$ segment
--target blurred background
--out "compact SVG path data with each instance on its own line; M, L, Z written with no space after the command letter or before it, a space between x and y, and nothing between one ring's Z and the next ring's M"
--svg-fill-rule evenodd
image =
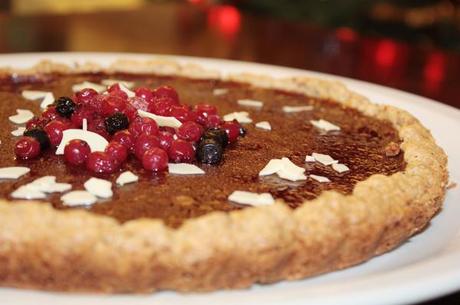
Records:
M94 51L135 52L197 56L233 59L287 66L336 74L378 83L423 95L460 108L460 86L458 86L460 66L460 0L305 0L301 1L277 0L239 0L229 1L207 0L170 1L164 0L0 0L0 53L52 51Z

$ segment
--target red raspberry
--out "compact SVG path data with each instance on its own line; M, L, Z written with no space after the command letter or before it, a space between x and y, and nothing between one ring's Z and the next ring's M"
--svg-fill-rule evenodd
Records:
M97 95L91 99L88 103L87 106L91 109L97 114L102 114L103 106L107 98L106 95Z
M174 102L168 98L164 98L157 100L154 104L150 104L149 107L148 111L155 114L162 116L168 116L170 112L171 107L174 105Z
M36 157L39 156L41 150L39 141L34 138L25 136L23 136L16 142L15 147L15 152L16 156L22 159L31 159Z
M132 151L133 151L135 140L134 136L127 130L122 130L115 133L112 139L113 142L117 142L125 146L127 150Z
M167 169L168 167L168 155L163 149L159 148L151 148L145 152L142 158L142 162L143 166L146 170L157 171L163 171Z
M178 163L184 162L187 163L191 163L195 158L195 151L193 145L189 142L179 139L174 141L173 141L169 150L169 157L171 161Z
M116 160L121 164L126 161L126 160L128 156L128 151L126 147L122 144L118 142L112 141L107 145L107 146L105 150L106 153L110 156Z
M174 140L173 134L167 131L160 131L158 136L159 138L160 143L160 147L166 151L168 151L171 145Z
M236 121L232 121L230 122L224 122L221 127L226 131L228 138L228 142L231 143L236 141L240 133L240 124Z
M96 90L90 88L86 88L76 93L74 101L78 104L84 105L88 105L92 99L98 95L97 91L94 91Z
M197 123L189 121L184 123L178 128L177 132L177 136L182 139L185 140L189 141L194 142L198 141L201 137L203 130L201 126Z
M121 98L117 96L113 96L110 95L106 96L103 103L102 104L102 115L105 116L109 116L115 113L116 112L122 112L126 106L126 105L125 101Z
M174 105L170 107L169 116L175 117L177 119L181 122L185 122L190 120L190 110L186 107L188 106L181 105L183 106L176 106Z
M87 107L78 107L74 112L71 117L71 121L77 128L81 128L83 123L83 119L86 119L88 124L92 119L93 117L93 111L92 111Z
M86 168L91 171L97 173L113 173L118 169L120 165L118 161L115 159L111 158L111 156L105 152L94 152L90 153L86 162Z
M217 114L217 109L215 106L207 104L199 104L194 107L194 111L197 115L197 117L196 121L202 125L206 125L205 124L207 120L208 116Z
M179 105L179 97L177 91L173 88L169 86L164 85L157 88L152 91L155 100L158 100L163 98L167 98L171 100L175 105Z
M155 121L152 119L144 117L138 117L133 121L131 122L128 129L132 135L136 138L141 134L156 135L157 135L159 130L157 125Z
M212 114L207 117L207 119L205 125L206 128L216 128L220 126L223 122L219 115L215 114Z
M41 129L49 122L47 119L36 117L35 117L31 119L26 123L26 129L29 130L37 128Z
M44 127L44 130L47 134L49 138L51 146L58 146L60 143L62 139L63 133L64 130L69 129L72 127L70 121L56 120L54 120L50 122Z
M104 118L98 117L97 117L88 122L88 130L96 133L104 137L105 139L110 140L111 138L110 134L107 131L105 126L105 122Z
M89 155L91 152L89 145L84 141L76 139L72 140L65 146L64 151L64 155L66 162L71 163L69 164L77 166L85 164L86 160L87 160Z
M138 118L138 113L136 108L130 104L126 104L126 108L121 112L124 114L128 117L128 119L130 122L136 119L137 116Z
M60 118L60 116L57 112L55 107L53 106L49 106L42 114L42 118L49 120L49 121L54 120Z
M154 135L145 134L141 134L136 140L134 148L134 152L136 157L140 160L142 160L143 154L148 150L155 147L159 147L160 146L160 142L158 137Z
M119 84L117 83L108 87L107 90L111 96L116 96L124 100L127 100L128 98L128 97L127 93L122 90L121 89Z
M140 97L135 96L128 99L128 104L135 108L135 109L139 109L145 111L149 111L149 108L151 104L146 100Z
M141 98L148 102L148 103L152 103L153 101L153 97L154 97L152 92L149 88L143 87L139 87L134 90L136 96Z

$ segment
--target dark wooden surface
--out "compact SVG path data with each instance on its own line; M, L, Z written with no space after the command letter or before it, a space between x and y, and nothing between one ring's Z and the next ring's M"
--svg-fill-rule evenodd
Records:
M335 74L377 83L421 95L460 108L460 54L445 51L422 45L410 45L385 38L363 37L347 28L327 29L301 23L289 23L284 21L246 15L230 6L220 6L212 8L202 8L181 4L148 5L135 10L103 12L81 14L12 16L5 12L0 13L0 53L55 51L90 51L135 52L184 55L232 59L280 65ZM460 304L460 293L422 304Z

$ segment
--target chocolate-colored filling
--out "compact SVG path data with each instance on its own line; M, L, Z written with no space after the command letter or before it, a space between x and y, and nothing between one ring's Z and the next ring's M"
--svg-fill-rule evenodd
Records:
M234 191L269 192L276 198L282 198L291 208L296 208L306 199L316 198L322 191L332 189L346 194L351 193L355 184L374 174L391 174L405 169L403 153L392 157L386 156L385 148L390 142L401 142L397 132L390 123L372 118L332 101L312 98L302 95L276 90L256 88L243 84L213 80L195 80L179 77L122 74L110 75L96 74L62 75L53 74L33 77L15 77L0 79L0 118L5 127L0 132L1 137L0 152L0 167L13 166L26 166L31 168L30 174L17 181L0 181L0 196L11 200L10 193L19 186L45 175L57 175L57 181L71 183L74 190L83 189L83 183L94 174L84 169L66 165L62 156L55 156L53 151L45 152L39 159L28 161L16 160L13 152L16 139L9 133L17 127L8 121L8 116L15 114L17 108L29 109L39 114L39 102L26 100L21 97L21 91L25 89L52 91L56 97L72 95L71 86L84 80L96 82L106 78L135 80L137 86L145 85L153 88L163 84L173 86L180 94L181 102L191 105L204 102L217 105L220 116L235 111L249 111L254 123L246 125L247 135L225 149L223 162L219 165L200 165L207 174L200 176L182 176L165 173L156 174L144 170L136 158L131 158L120 171L131 170L140 177L139 182L121 187L114 186L114 197L108 200L102 200L87 209L92 212L111 216L122 222L142 217L160 218L169 226L177 227L186 219L199 216L212 211L229 211L245 207L229 202L226 198ZM330 178L331 183L320 183L312 180L292 182L273 176L258 177L258 173L271 158L287 157L300 166L305 166L307 174L321 175ZM348 166L351 170L340 175L329 166L324 166L318 163L304 163L305 156L314 152L328 154ZM308 122L312 119L325 119L341 127L340 131L323 133ZM313 105L315 110L296 113L282 113L282 105L298 106L303 105ZM260 100L265 103L261 109L239 106L236 101L242 98ZM65 209L60 200L60 194L51 194L48 199L56 209ZM272 132L255 128L254 122L270 121ZM216 88L229 88L227 95L214 96L212 91ZM119 173L111 175L98 176L115 182Z

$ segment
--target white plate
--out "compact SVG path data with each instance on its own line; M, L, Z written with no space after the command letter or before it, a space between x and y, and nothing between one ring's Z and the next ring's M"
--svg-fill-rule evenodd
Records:
M240 304L340 304L344 305L375 304L398 304L421 301L439 296L460 289L460 223L457 215L460 215L460 187L456 187L448 192L444 208L434 219L428 229L413 238L395 250L355 267L302 281L286 282L264 286L256 286L248 290L214 292L216 293L182 295L171 292L163 292L151 295L95 295L50 293L11 289L0 289L0 304L70 304L169 304ZM460 142L457 133L460 129L460 111L456 109L419 96L360 81L318 73L272 66L222 60L183 57L161 56L185 62L194 62L206 67L220 70L225 73L247 71L275 76L309 75L342 81L350 88L368 97L376 103L387 103L408 110L417 117L431 130L438 142L446 151L449 157L449 168L452 181L460 182ZM152 55L97 53L44 53L40 54L13 54L0 56L0 66L11 65L17 67L27 67L44 58L67 63L81 62L89 60L104 64L108 64L119 57L141 59L151 58Z

